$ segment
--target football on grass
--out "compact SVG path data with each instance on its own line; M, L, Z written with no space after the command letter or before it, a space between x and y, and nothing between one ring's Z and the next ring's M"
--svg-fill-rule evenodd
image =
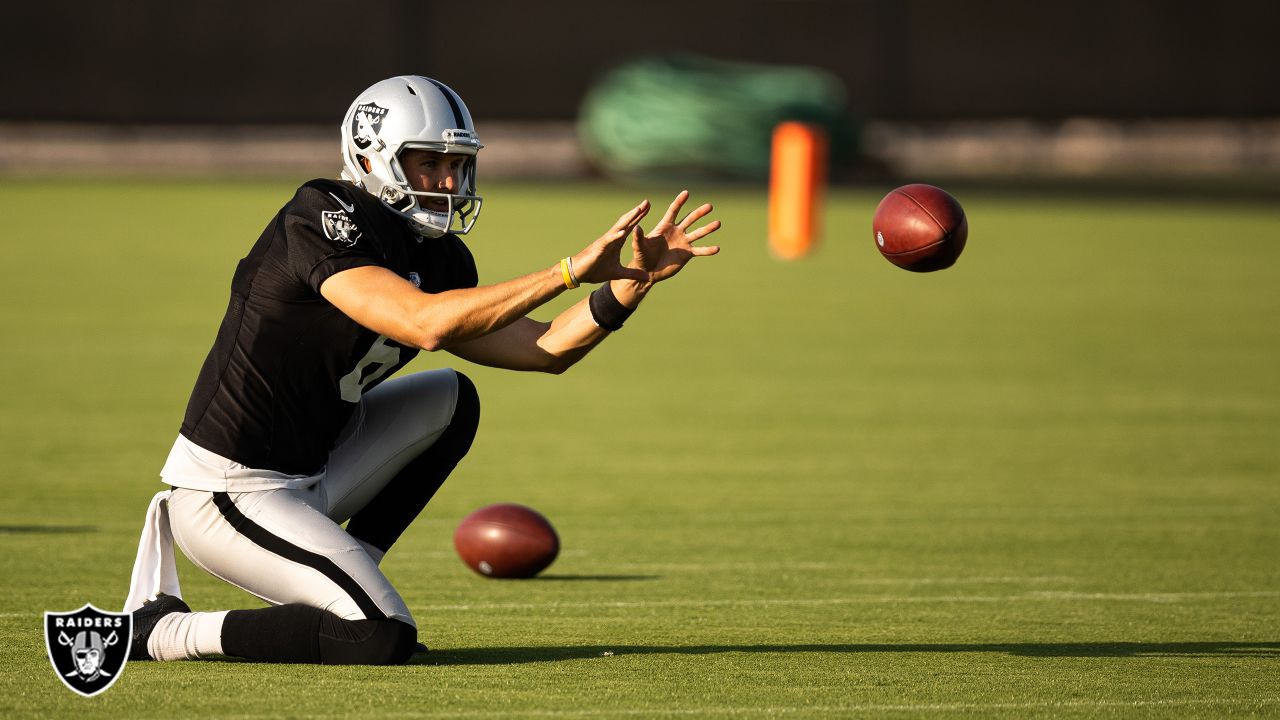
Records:
M912 184L893 189L878 205L873 220L873 234L880 253L894 265L915 272L930 272L947 268L953 265L965 247L968 230L967 220L963 209L956 199L942 189L926 184Z
M559 539L553 527L543 515L526 506L510 503L503 503L480 508L464 518L455 531L454 540L455 547L462 560L477 573L491 578L531 578L549 566L559 554Z

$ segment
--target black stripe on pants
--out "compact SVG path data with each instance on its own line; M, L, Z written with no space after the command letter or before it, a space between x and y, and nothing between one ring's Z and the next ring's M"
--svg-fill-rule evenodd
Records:
M327 557L296 546L273 534L244 515L225 492L213 492L213 499L220 512L236 530L257 545L285 559L316 569L348 594L368 620L385 620L387 616L360 585Z

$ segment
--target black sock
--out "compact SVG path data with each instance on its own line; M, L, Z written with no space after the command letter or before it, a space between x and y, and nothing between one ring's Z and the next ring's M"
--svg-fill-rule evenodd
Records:
M478 427L480 408L478 394L473 383L463 373L458 373L458 399L450 424L433 444L410 462L363 508L350 519L346 529L352 536L386 552L415 519L470 448Z
M394 620L345 620L327 611L301 604L289 604L262 609L229 611L224 621L222 635L223 650L227 655L265 662L330 664L401 664L411 656L417 635L413 626Z
M318 663L320 658L319 641L321 620L326 611L300 604L288 604L275 607L251 610L233 610L228 612L223 624L222 637L223 650L227 655L259 661L289 663Z

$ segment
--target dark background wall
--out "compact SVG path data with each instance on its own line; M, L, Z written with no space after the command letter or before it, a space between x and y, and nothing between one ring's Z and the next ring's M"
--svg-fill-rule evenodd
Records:
M288 0L242 0L181 4L168 0L102 3L49 0L22 3L6 0L0 30L0 120L154 123L334 123L354 94L378 79L400 73L430 74L454 86L484 120L571 119L592 78L621 61L649 52L694 51L722 58L825 67L843 79L855 108L872 117L914 120L1016 116L1046 118L1085 115L1131 117L1280 116L1276 74L1280 67L1280 3L1269 0L1128 0L1040 3L1015 0L743 0L739 2L654 0L648 2L475 0L471 2Z

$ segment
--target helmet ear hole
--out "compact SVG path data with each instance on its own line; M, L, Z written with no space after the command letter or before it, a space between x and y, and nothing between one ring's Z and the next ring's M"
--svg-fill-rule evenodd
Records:
M358 161L366 174L371 173L371 164L368 158L363 155L358 156Z
M415 206L416 202L412 196L403 193L394 186L385 185L380 195L380 199L387 205L398 212L408 212Z

